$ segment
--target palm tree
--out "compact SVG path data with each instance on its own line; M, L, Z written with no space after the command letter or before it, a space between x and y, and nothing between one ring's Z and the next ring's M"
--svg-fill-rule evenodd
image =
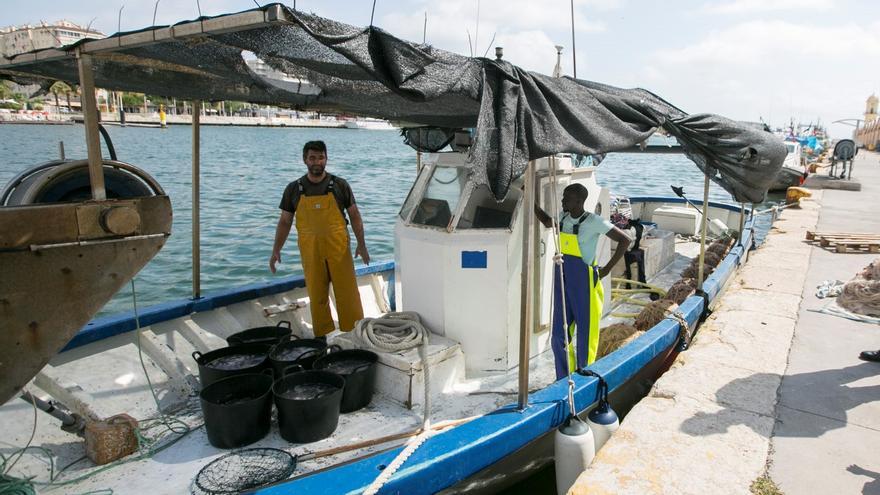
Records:
M70 109L69 95L71 91L71 87L62 81L57 81L50 87L50 91L53 93L55 100L55 106L57 110L60 106L59 101L59 93L67 94L67 101L68 111Z
M12 90L8 81L0 81L0 99L6 99L11 98L13 94Z

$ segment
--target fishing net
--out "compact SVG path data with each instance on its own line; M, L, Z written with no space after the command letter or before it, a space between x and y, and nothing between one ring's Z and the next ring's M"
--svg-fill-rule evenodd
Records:
M289 453L280 449L268 448L252 448L231 452L216 459L202 468L195 478L191 491L192 495L206 495L235 494L270 484L288 478L294 471L296 464L296 459Z
M661 299L651 303L642 310L636 317L634 323L635 328L641 331L646 331L664 319L665 317L678 309L678 304L671 300L667 299Z
M611 353L640 336L643 332L638 331L638 329L631 325L620 323L616 323L602 329L600 333L599 345L597 352L597 359Z
M694 263L685 268L680 274L682 278L691 278L695 279L698 278L698 266ZM714 269L710 264L704 263L703 276L703 281L712 273Z
M880 258L877 258L855 277L844 285L841 293L837 298L837 303L842 307L852 312L870 316L880 316Z
M683 278L673 284L667 292L666 299L672 300L677 304L682 304L687 298L695 293L696 285L696 278Z
M706 248L706 252L711 253L722 257L726 254L727 248L726 243L716 241Z

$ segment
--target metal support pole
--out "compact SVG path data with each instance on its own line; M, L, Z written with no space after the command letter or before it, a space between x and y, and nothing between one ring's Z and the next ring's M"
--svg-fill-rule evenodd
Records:
M65 154L64 142L63 141L59 141L59 155L61 160L65 160L66 159Z
M739 242L742 246L742 236L744 227L745 219L745 206L744 202L741 202L741 209L739 217Z
M534 209L535 173L535 161L530 161L525 172L522 204L523 226L522 235L523 239L521 277L521 302L518 374L518 410L524 410L528 404L529 382L529 347L534 307L533 292L534 250L533 234L535 223Z
M89 174L93 200L106 200L106 193L103 170L103 160L101 151L98 124L98 117L96 101L93 69L91 56L83 53L77 48L77 54L81 93L81 103L84 120L89 167Z
M192 268L193 290L193 299L198 299L200 296L200 110L201 102L197 100L192 102L193 113L192 116Z
M541 231L538 223L533 220L532 237L532 244L533 276L532 299L533 303L532 310L532 334L540 332L541 326L541 307L542 274L541 253L539 249L541 238ZM540 200L541 180L536 176L534 182L534 194L533 199L535 204ZM550 158L555 160L555 156Z
M700 251L698 262L698 270L697 291L701 291L703 286L704 270L704 264L708 217L708 200L710 180L707 169L705 176L703 202L703 213L701 223L701 228Z

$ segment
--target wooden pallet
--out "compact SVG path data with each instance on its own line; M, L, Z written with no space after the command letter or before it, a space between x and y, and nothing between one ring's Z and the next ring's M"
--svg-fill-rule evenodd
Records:
M810 241L818 242L820 246L828 248L834 248L837 253L859 252L865 250L870 253L880 253L880 234L864 233L834 232L829 232L825 233L812 231L807 231L806 235L806 239Z

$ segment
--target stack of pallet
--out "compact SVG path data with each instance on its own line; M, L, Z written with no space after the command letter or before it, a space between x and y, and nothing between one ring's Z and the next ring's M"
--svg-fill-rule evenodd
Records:
M806 231L806 239L810 241L818 242L821 247L832 248L838 253L859 252L880 253L880 234L864 233L832 232L822 232Z

